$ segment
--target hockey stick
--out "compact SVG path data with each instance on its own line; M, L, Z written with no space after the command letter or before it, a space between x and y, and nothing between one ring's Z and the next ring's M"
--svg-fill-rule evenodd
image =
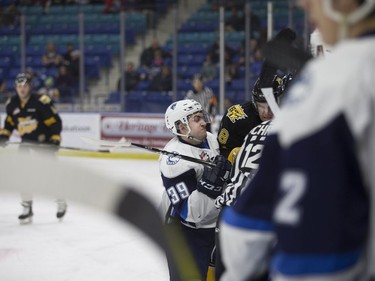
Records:
M138 192L136 187L122 185L110 178L88 170L76 165L72 165L61 161L54 157L39 153L32 156L22 151L13 151L1 150L0 155L0 176L1 180L0 191L16 191L42 194L57 198L75 201L119 217L130 223L144 233L168 255L176 258L170 260L172 266L179 275L177 281L193 280L200 280L198 271L185 240L172 240L183 237L177 229L172 229L167 233L158 210L145 196ZM181 256L181 252L185 254Z
M93 152L106 153L110 153L113 151L110 149L99 149L99 150L80 148L76 147L58 146L53 144L34 142L6 142L6 145L21 145L19 146L24 147L37 148L35 149L42 148L53 148L58 147L58 149L72 150L76 151Z
M132 146L141 148L157 153L169 156L175 157L192 162L205 165L208 166L213 167L217 166L214 163L206 161L200 159L185 155L177 153L178 152L171 152L163 150L153 147L151 147L127 141L125 138L119 139L121 140L117 142L102 140L97 140L82 136L79 138L85 142L92 145L99 146L104 146L111 147L115 148L128 147Z
M262 93L263 93L268 105L269 105L270 108L275 117L277 116L280 110L280 109L276 101L273 93L273 89L271 88L261 88Z

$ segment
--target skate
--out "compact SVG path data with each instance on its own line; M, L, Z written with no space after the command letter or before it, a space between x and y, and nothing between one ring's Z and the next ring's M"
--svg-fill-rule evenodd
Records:
M21 224L27 224L32 223L33 214L32 207L32 201L24 201L20 204L23 206L23 213L17 218L19 219Z
M66 213L67 209L67 204L66 202L62 200L58 200L57 203L58 207L57 211L56 216L61 222L64 217Z

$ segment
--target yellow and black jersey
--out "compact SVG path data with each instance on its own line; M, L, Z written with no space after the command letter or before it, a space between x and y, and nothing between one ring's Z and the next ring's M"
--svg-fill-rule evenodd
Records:
M41 95L31 94L27 102L23 104L17 95L9 99L6 103L6 110L7 116L5 121L4 128L0 131L0 135L10 136L13 130L16 129L23 141L42 142L48 143L52 141L59 142L61 138L62 124L61 118L60 118L51 98L46 95Z
M237 147L241 147L246 136L250 131L253 128L258 125L262 122L253 103L254 102L249 101L242 104L238 104L231 106L221 120L218 135L218 140L220 147L220 154L227 158L232 149Z

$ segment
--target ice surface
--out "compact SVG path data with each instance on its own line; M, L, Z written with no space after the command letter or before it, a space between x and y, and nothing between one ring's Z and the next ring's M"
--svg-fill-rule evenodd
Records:
M168 272L164 255L148 238L127 223L102 212L87 207L75 202L69 202L68 211L64 221L60 222L56 219L56 207L55 199L34 195L34 216L33 223L29 225L20 225L17 219L22 210L20 203L20 196L16 193L0 193L0 281L97 281L136 280L168 280ZM110 177L121 182L130 180L132 185L144 194L156 204L160 201L161 194L163 189L158 168L158 162L154 160L130 160L68 157L63 159L72 164L86 167L94 170L105 177Z

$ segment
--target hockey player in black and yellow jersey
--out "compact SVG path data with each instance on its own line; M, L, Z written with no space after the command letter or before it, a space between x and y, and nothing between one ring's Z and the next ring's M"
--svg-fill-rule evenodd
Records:
M40 96L36 94L31 94L30 78L25 74L19 74L15 81L15 85L17 94L6 101L6 110L7 116L5 121L4 128L0 130L0 138L3 142L8 140L13 130L17 130L23 142L30 142L34 143L39 142L53 144L58 146L60 144L62 127L62 121L55 108L52 101L49 96L45 95Z
M271 79L263 79L258 78L252 90L252 99L253 100L231 106L227 111L226 115L224 115L220 123L218 138L220 149L220 154L230 159L232 150L241 147L250 130L265 121L273 119L273 114L261 90L262 87L272 87L276 101L277 101L281 93L279 89L283 79L277 75L272 75ZM269 85L266 83L272 83Z
M60 117L49 96L43 95L42 96L31 93L31 79L27 74L21 73L15 78L15 87L17 94L9 99L6 103L6 111L7 115L5 121L4 128L0 130L0 143L5 143L9 138L13 130L17 130L21 138L23 143L28 142L34 144L42 143L49 145L50 148L58 148L61 140L62 122ZM22 205L25 211L19 217L21 222L31 221L33 215L32 208L32 196L29 194L22 194ZM58 206L57 216L60 220L65 214L66 210L66 204L64 200L57 200Z

